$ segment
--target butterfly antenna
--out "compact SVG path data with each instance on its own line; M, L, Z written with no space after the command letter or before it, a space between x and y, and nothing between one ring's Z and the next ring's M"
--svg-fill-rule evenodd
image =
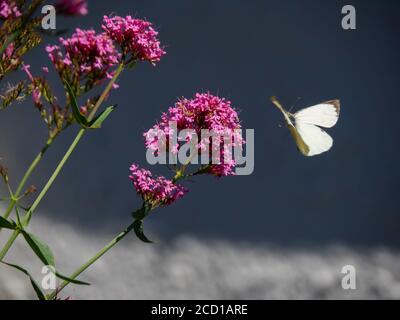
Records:
M288 111L290 114L292 110L295 106L298 101L301 100L301 97L297 97L296 101L295 101L289 109Z

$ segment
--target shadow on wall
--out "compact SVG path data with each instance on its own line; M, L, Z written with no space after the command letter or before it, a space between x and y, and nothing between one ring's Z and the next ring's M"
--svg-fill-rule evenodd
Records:
M361 252L343 247L328 247L317 250L272 248L264 245L239 244L225 241L212 241L206 242L190 237L183 237L166 246L159 243L151 245L143 244L132 235L126 238L83 275L81 279L92 283L89 287L72 286L65 290L61 298L84 299L330 299L383 298L400 299L400 254L381 248ZM70 272L94 253L113 236L106 234L88 235L78 234L70 225L54 223L39 215L33 222L32 230L50 244L56 255L57 266L64 273ZM34 297L27 279L18 272L0 265L0 299L29 299ZM41 266L36 257L25 248L25 244L19 241L5 260L25 266L39 279ZM349 264L354 265L357 271L357 290L343 290L341 286L341 268ZM6 233L2 233L0 243L4 242Z

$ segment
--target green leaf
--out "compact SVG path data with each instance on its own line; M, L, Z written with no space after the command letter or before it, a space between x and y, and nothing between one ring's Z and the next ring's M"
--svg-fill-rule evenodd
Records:
M139 209L136 211L132 213L132 218L133 216L134 220L143 220L148 214L151 211L149 206L145 204L143 204L143 206Z
M34 235L29 233L24 230L21 230L22 233L25 239L29 245L41 261L46 265L55 266L55 263L54 256L51 250L48 245L43 242L35 236Z
M150 240L145 236L143 228L143 220L135 220L134 223L134 231L137 237L142 241L146 243L152 243L154 242Z
M81 114L80 109L77 103L77 100L74 94L72 89L68 83L68 82L65 81L65 85L70 98L71 106L74 118L79 124L85 128L88 127L88 123L89 124L85 116Z
M143 221L145 217L149 214L152 209L152 205L146 202L144 202L142 207L136 211L132 213L132 217L134 218L133 228L135 233L138 238L144 242L149 243L154 243L145 236L143 228Z
M66 281L79 285L90 285L90 283L85 282L78 280L69 278L57 272L54 274L59 278Z
M115 105L107 107L101 114L100 114L88 124L89 128L94 129L100 128L105 119L106 119L117 106Z
M49 246L42 241L34 235L29 233L24 230L21 230L22 234L29 245L41 261L46 265L55 267L55 261L54 256ZM56 271L55 270L55 275L59 278L70 282L75 284L82 285L90 285L89 283L85 282L79 280L71 279L63 275Z
M0 228L4 228L8 229L15 230L17 226L16 225L15 223L10 222L6 219L2 217L0 217Z
M46 298L39 286L33 278L29 273L28 271L21 267L17 265L12 264L2 261L0 261L2 263L9 266L14 268L22 272L29 277L31 284L39 300L46 300Z

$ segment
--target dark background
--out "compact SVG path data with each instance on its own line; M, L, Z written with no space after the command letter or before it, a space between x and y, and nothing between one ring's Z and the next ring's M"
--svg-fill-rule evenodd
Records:
M120 86L109 99L109 103L118 103L119 107L102 129L85 136L38 210L49 217L73 225L77 230L117 232L130 221L130 212L141 203L128 179L130 163L135 162L147 167L142 133L153 125L160 115L181 96L191 97L196 91L207 91L227 97L240 111L243 128L255 128L255 170L253 175L223 178L201 177L187 184L191 192L168 208L156 211L145 223L150 237L172 239L184 235L194 235L203 239L223 239L244 242L263 242L291 246L317 246L327 244L342 244L365 247L382 245L397 248L400 244L398 208L399 171L398 130L399 104L399 54L400 2L396 1L228 1L114 1L89 1L89 16L77 19L57 19L58 28L91 27L100 30L102 15L112 12L119 15L129 14L152 21L160 32L159 36L168 53L157 67L142 63L135 70L124 73L119 82ZM283 117L269 102L270 95L276 95L288 107L301 97L294 110L334 98L341 99L342 109L338 124L328 132L334 137L334 146L328 153L310 158L303 157L297 150L287 130L283 126ZM29 100L0 113L0 154L3 164L9 167L12 181L15 186L45 140L47 131L39 121L39 116ZM64 133L50 150L31 182L42 187L76 133L77 127ZM343 30L341 26L341 7L347 4L355 5L357 13L357 30ZM42 46L26 58L35 74L45 65L54 71ZM167 173L164 167L151 168L157 173ZM53 86L60 89L60 81L54 76ZM56 43L56 39L48 38L47 42Z

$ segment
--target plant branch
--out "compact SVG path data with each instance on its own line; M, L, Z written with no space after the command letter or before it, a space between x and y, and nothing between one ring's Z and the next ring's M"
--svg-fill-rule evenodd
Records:
M40 193L22 220L23 227L26 227L29 223L32 215L58 176L67 161L79 142L86 132L87 128L81 128L77 135L65 154L53 173ZM88 118L89 121L93 119L96 112L107 97L113 86L113 85L123 70L125 64L121 63L118 67L113 77L108 84L101 95L99 99L96 103L93 109ZM15 230L0 253L0 261L3 259L18 236L20 232L19 230Z
M45 153L52 143L56 137L56 136L53 137L48 139L46 143L30 165L20 182L14 195L10 200L9 206L7 207L6 211L3 216L3 218L8 219L14 207L17 202L17 200L21 193L27 181L35 169L42 159Z
M75 279L99 259L107 252L126 236L129 232L133 230L135 226L136 220L135 220L124 230L120 233L114 238L105 246L91 258L68 277L68 278L73 280ZM70 282L70 281L65 280L62 284L47 297L51 300L56 298L58 293L62 291ZM181 173L183 172L179 171L177 172L173 179L174 183L175 182L185 178L186 176ZM157 207L152 207L151 210L153 210Z
M132 222L125 230L120 233L115 237L105 246L99 251L91 258L68 277L68 278L73 280L75 279L93 264L107 252L121 240L134 228L134 222ZM65 288L70 282L66 280L61 283L62 284L47 297L51 300L56 298L57 294Z

